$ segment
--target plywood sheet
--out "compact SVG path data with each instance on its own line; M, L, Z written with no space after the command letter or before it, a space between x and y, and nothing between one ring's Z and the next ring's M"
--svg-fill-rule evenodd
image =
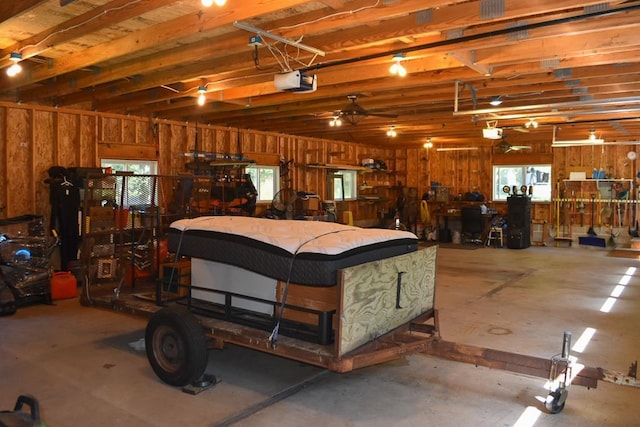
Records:
M341 270L340 281L342 288L338 337L338 354L341 356L406 323L434 307L435 271L437 247L433 246L411 253L355 266ZM398 276L402 271L400 293L398 299Z
M9 108L7 112L6 124L7 128L6 172L7 186L7 205L6 216L11 217L33 212L34 195L33 190L32 133L31 124L32 110L20 108Z

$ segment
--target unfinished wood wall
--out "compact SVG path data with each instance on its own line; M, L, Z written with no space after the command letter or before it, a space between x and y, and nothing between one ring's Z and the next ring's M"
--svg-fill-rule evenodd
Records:
M0 181L0 219L28 214L49 215L49 189L45 181L52 166L73 167L98 167L101 158L142 159L154 159L158 161L160 175L174 175L186 172L184 155L194 150L229 154L250 153L277 164L281 157L285 160L293 160L293 167L284 185L299 190L314 192L323 198L327 193L327 170L308 168L308 163L337 163L357 166L363 158L371 157L384 160L392 171L390 188L399 183L416 187L422 184L420 178L418 149L381 149L351 142L339 142L315 138L302 138L283 134L117 115L7 103L0 103L0 163L2 170ZM376 215L379 207L375 209L368 203L348 202L344 208L352 211L355 219Z
M101 158L158 159L160 175L174 175L186 171L184 154L193 150L228 153L263 153L273 159L294 160L287 185L296 190L315 192L323 199L327 193L327 170L307 167L310 163L325 163L359 165L363 158L382 159L390 169L386 175L377 178L361 173L359 180L375 179L379 182L389 182L387 203L372 203L360 201L346 202L344 209L352 211L355 220L365 220L379 217L381 211L394 207L395 198L402 187L415 188L420 199L434 181L450 188L451 194L479 191L487 197L491 195L493 164L516 164L553 163L553 180L568 178L570 172L603 168L611 178L635 178L638 171L638 160L629 160L626 153L637 150L635 146L577 147L551 149L550 144L535 144L532 150L499 154L490 146L481 146L478 150L438 152L421 148L379 148L357 143L291 136L284 134L126 116L7 103L0 104L0 218L31 214L49 215L49 191L45 181L50 166L77 167L97 167ZM552 203L534 205L533 218L550 221L554 215Z

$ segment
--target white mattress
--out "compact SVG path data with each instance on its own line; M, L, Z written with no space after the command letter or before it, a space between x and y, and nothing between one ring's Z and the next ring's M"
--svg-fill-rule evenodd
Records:
M205 216L196 218L179 220L172 223L170 227L182 231L196 230L203 231L211 231L236 235L246 237L283 249L292 254L307 253L313 253L329 255L336 255L363 246L398 239L417 239L412 232L384 229L369 229L329 222L290 220L273 220L261 218L237 216Z

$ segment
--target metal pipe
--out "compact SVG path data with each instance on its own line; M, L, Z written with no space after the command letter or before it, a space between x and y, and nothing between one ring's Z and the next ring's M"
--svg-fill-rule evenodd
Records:
M460 116L484 114L492 114L507 111L529 111L539 109L545 110L562 108L563 107L582 107L605 106L609 106L625 104L640 104L640 96L632 96L634 97L610 98L598 100L580 101L572 101L555 103L508 107L470 110L466 111L454 111L454 116ZM600 112L613 112L610 110L585 110L571 112L566 114L594 114L594 111ZM527 117L531 114L513 114L506 116L496 116L496 118L505 119L511 119ZM535 115L540 116L563 115L557 111L546 111ZM630 112L637 111L640 107L631 107L625 110L616 109L615 112L621 111Z
M570 350L572 333L569 331L565 331L564 334L563 339L562 354L562 358L564 359L568 359L569 357L569 352Z

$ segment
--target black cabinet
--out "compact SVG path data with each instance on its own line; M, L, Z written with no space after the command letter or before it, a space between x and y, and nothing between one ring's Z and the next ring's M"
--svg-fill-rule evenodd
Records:
M529 196L525 195L514 195L507 198L508 213L507 214L507 247L513 249L521 249L528 248L531 244L530 239L531 217L531 201Z

